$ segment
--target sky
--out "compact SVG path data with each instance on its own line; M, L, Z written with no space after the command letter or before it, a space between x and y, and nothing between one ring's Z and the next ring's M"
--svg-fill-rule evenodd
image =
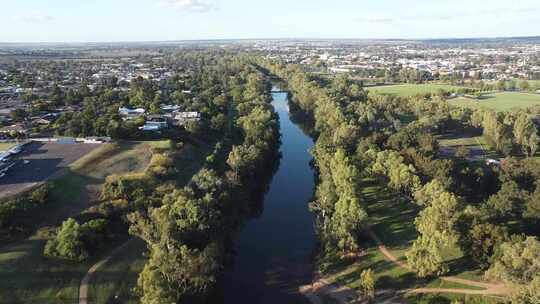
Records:
M389 39L502 37L515 36L540 36L540 0L319 0L275 0L271 1L249 0L93 0L89 1L75 0L0 0L0 42L97 42L195 40L206 39L313 38L379 38Z

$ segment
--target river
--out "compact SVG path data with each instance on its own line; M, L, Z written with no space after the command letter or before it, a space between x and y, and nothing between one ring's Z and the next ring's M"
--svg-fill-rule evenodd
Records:
M298 293L298 287L311 282L313 270L312 257L315 248L316 238L313 226L314 218L308 208L308 202L312 196L314 184L314 172L310 165L311 157L309 150L313 145L312 139L301 130L290 118L287 93L272 92L273 105L280 118L280 127L282 138L280 166L273 178L264 200L264 210L259 218L251 219L243 229L236 241L235 249L237 253L233 267L226 276L224 295L226 304L296 304L309 303L306 299Z

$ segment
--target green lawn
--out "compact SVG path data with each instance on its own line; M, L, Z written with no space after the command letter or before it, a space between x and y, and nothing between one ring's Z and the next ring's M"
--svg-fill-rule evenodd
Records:
M108 175L142 171L147 167L151 157L151 145L144 142L124 142L119 144L104 145L81 159L70 166L70 171L58 179L51 181L51 199L45 210L41 210L38 214L29 213L27 219L33 227L40 228L29 239L23 240L0 247L0 303L73 303L78 296L78 289L80 281L90 267L99 257L84 263L74 263L46 258L42 254L45 243L57 226L68 217L74 217L91 207L93 201L99 197L101 186ZM102 250L103 255L107 254L108 250ZM110 247L118 246L111 242Z
M441 84L405 84L401 85L394 85L382 86L368 87L367 89L370 91L377 92L377 93L393 95L404 97L413 96L420 94L437 93L438 90L442 89L442 90L451 92L462 88L463 87Z
M138 303L138 299L133 293L133 287L135 287L140 272L146 263L146 259L143 254L146 247L145 243L141 240L136 239L130 242L122 251L117 254L97 271L91 281L88 295L90 303L107 303L107 301L116 296L125 304L132 303Z
M441 294L428 294L410 295L405 298L409 303L422 304L447 304L456 303L453 301L457 301L458 303L473 304L487 304L508 303L500 298L496 297L473 295L469 295L449 294L443 293Z
M481 108L494 110L500 112L517 110L526 108L537 105L540 105L540 94L536 94L515 92L499 92L485 95L479 100L462 97L450 100L450 104L458 106L476 109Z

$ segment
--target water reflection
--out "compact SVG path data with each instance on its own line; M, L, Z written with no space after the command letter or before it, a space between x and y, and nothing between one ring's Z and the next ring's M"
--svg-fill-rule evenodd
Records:
M291 121L289 114L290 110L286 93L273 93L273 105L280 117L280 125L282 136L281 152L282 156L279 167L271 182L269 190L264 199L264 211L261 216L248 222L237 239L235 246L237 254L232 270L226 274L224 287L225 303L236 304L278 303L282 304L295 303L307 303L307 300L298 294L298 287L310 282L313 270L311 259L316 240L313 225L313 216L308 209L308 203L312 195L314 183L314 174L310 166L311 156L308 151L313 145L313 140Z

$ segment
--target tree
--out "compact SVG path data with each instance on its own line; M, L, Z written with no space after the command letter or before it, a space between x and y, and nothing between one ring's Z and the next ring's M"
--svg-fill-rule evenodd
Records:
M70 218L62 223L62 225L55 238L49 240L46 244L44 254L48 256L58 257L78 261L82 261L88 258L88 253L82 241L82 228L74 219Z
M340 249L344 251L349 250L353 251L358 249L358 245L357 236L360 229L365 226L368 218L367 213L360 207L360 203L358 199L354 197L341 197L336 204L334 213L331 220L331 233L335 238Z
M415 240L410 250L406 254L408 264L416 273L419 277L423 278L435 275L441 275L447 272L448 269L443 260L440 249L442 244L436 237L425 236L421 236L416 240Z
M529 91L530 89L530 85L528 81L521 81L519 84L519 86L520 90L525 91Z
M539 140L537 127L527 113L520 113L515 121L513 131L515 142L521 147L524 154L528 156L532 156L535 154L538 147L538 142Z
M509 181L502 184L501 188L497 194L493 195L487 200L486 205L490 213L495 219L502 220L520 219L526 195L524 193L519 187L517 183L513 181Z
M375 294L375 280L373 271L370 269L366 269L368 270L363 270L361 274L360 275L360 287L364 296L365 297L370 301L374 300Z
M204 295L217 281L217 274L220 267L219 262L218 250L216 246L212 244L206 247L202 250L192 249L174 242L168 244L157 245L151 246L151 256L139 276L138 285L143 294L140 300L142 304L181 303L192 303L194 298Z
M360 229L364 226L367 219L367 214L362 208L358 196L358 185L359 173L357 169L346 155L344 150L339 149L334 155L330 162L331 174L336 194L338 198L334 213L331 218L330 231L338 246L342 250L358 250L357 235Z
M448 246L456 241L457 241L457 233L455 227L459 216L457 210L459 203L457 197L451 193L447 192L442 192L434 197L428 207L421 211L415 222L417 229L422 236L427 236L436 237Z
M433 179L433 180L414 193L415 203L421 206L430 206L431 202L441 196L446 190L438 179Z
M540 303L540 276L535 276L533 280L528 284L519 288L518 292L513 295L512 299L512 304L536 304Z
M520 284L529 284L540 272L540 242L534 237L526 237L525 239L521 238L516 238L501 245L496 258L486 274L488 277L502 280L506 282Z
M22 109L16 109L12 111L11 111L10 115L13 120L17 121L21 121L25 119L28 115L26 111Z
M508 240L508 234L505 228L488 223L486 224L478 224L473 226L468 233L464 235L464 251L483 269L487 269L491 264L493 255L501 244Z

